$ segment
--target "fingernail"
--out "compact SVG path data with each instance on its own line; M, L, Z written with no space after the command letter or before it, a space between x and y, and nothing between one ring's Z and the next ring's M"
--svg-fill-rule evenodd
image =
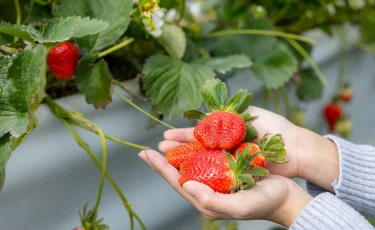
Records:
M183 188L187 193L194 197L196 196L198 192L197 187L193 184L189 182L185 182L187 183L184 183Z
M142 158L144 155L145 157L145 150L143 150L137 155Z

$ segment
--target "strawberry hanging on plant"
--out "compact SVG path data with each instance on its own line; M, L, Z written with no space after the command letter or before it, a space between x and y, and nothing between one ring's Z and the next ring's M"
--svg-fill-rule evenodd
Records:
M66 42L62 42L52 48L48 55L47 60L48 65L52 74L56 79L61 80L69 80L73 76L78 63L79 55L79 49L74 45L70 43Z
M252 94L247 92L246 90L239 90L227 103L228 93L226 85L218 79L206 81L201 90L204 103L211 113L207 116L204 112L195 109L189 110L183 113L183 116L189 119L197 119L201 120L195 128L194 133L195 138L199 141L206 147L212 149L223 149L228 150L243 142L245 138L249 141L253 140L257 135L256 130L249 124L244 123L254 118L248 114L241 114L248 108L252 101Z
M343 112L342 111L342 107L336 102L335 101L328 103L324 108L324 113L325 119L329 128L330 132L333 132L334 130L335 123L342 117Z
M349 85L350 84L345 84L344 87L338 94L339 99L344 102L347 103L351 102L353 97L353 92Z

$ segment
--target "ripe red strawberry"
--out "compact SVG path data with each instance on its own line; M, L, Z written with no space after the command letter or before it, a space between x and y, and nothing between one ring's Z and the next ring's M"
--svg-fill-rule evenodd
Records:
M352 99L353 97L353 93L350 87L345 87L340 93L339 91L338 97L343 101L346 103L349 103Z
M231 153L235 157L238 150L241 154L247 147L251 147L250 148L249 154L252 155L256 153L261 151L258 145L254 143L249 142L245 142L235 147L231 152ZM254 166L263 167L261 168L266 168L266 166L265 157L261 154L259 154L252 160L250 164Z
M198 124L194 130L194 135L197 140L201 142L206 147L212 149L223 149L228 150L241 143L244 139L246 135L246 126L245 122L242 117L237 114L231 112L217 111L209 115L202 121Z
M231 149L242 142L243 142L246 137L246 141L250 141L257 137L257 131L249 124L244 123L256 118L247 113L244 113L252 102L252 94L244 90L240 90L228 100L228 91L226 85L218 79L206 81L202 87L201 92L204 104L211 113L207 116L204 112L194 109L183 112L183 116L189 119L197 119L201 120L194 130L194 137L206 147L212 149L223 149L227 150Z
M342 116L342 110L341 106L336 103L330 103L326 105L324 109L324 115L327 123L331 132L334 130L334 126L337 120L339 120Z
M70 43L66 42L62 42L52 48L47 57L47 62L51 71L52 75L54 75L56 79L61 80L67 80L71 78L74 74L77 64L79 57L79 49L74 45Z
M255 184L258 177L268 175L268 170L257 167L253 167L248 163L253 159L247 154L242 154L236 162L233 156L221 150L212 150L208 149L195 155L189 160L184 162L181 166L179 184L182 186L186 181L194 180L203 183L211 187L214 191L226 194L235 192L241 189L246 189L250 188ZM251 167L256 169L252 175Z
M192 142L185 144L177 146L169 150L166 154L166 160L177 169L180 169L180 165L185 161L189 159L195 154L200 151L206 149L203 144L197 141L196 142Z

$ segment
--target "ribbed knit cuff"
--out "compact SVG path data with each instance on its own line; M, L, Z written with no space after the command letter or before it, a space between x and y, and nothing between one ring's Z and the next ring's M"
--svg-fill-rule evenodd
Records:
M332 183L337 197L345 202L364 215L371 217L375 217L375 148L368 145L356 145L341 138L333 135L328 135L325 137L335 142L339 150L340 171L339 176L339 180Z
M292 224L289 229L292 230L339 230L374 230L373 226L369 224L369 222L351 207L330 193L322 193L313 199L303 210L297 217Z

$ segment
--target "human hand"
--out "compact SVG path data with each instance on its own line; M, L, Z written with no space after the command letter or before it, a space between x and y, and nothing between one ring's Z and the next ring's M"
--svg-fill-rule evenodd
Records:
M276 165L274 164L267 164L267 169L273 174L284 176L289 178L298 176L298 156L297 152L298 148L298 134L299 128L280 115L271 112L260 108L251 106L246 112L253 116L259 116L250 122L258 132L258 137L254 142L259 143L260 138L269 131L272 135L281 134L287 151L287 155L286 157L289 161L285 164ZM196 141L193 132L194 128L183 128L177 129L167 130L164 134L165 141L162 141L159 145L159 150L165 153L171 148L181 144L193 141Z
M212 220L217 219L236 219L249 220L260 219L269 220L282 225L289 227L299 213L313 198L291 180L284 177L274 175L270 175L261 180L253 188L246 190L242 190L233 194L223 194L214 192L210 187L195 181L190 181L185 183L182 189L178 182L180 175L179 171L169 164L163 156L154 150L144 150L139 155L150 167L167 181L175 191L179 193L182 197L195 206L205 218Z

